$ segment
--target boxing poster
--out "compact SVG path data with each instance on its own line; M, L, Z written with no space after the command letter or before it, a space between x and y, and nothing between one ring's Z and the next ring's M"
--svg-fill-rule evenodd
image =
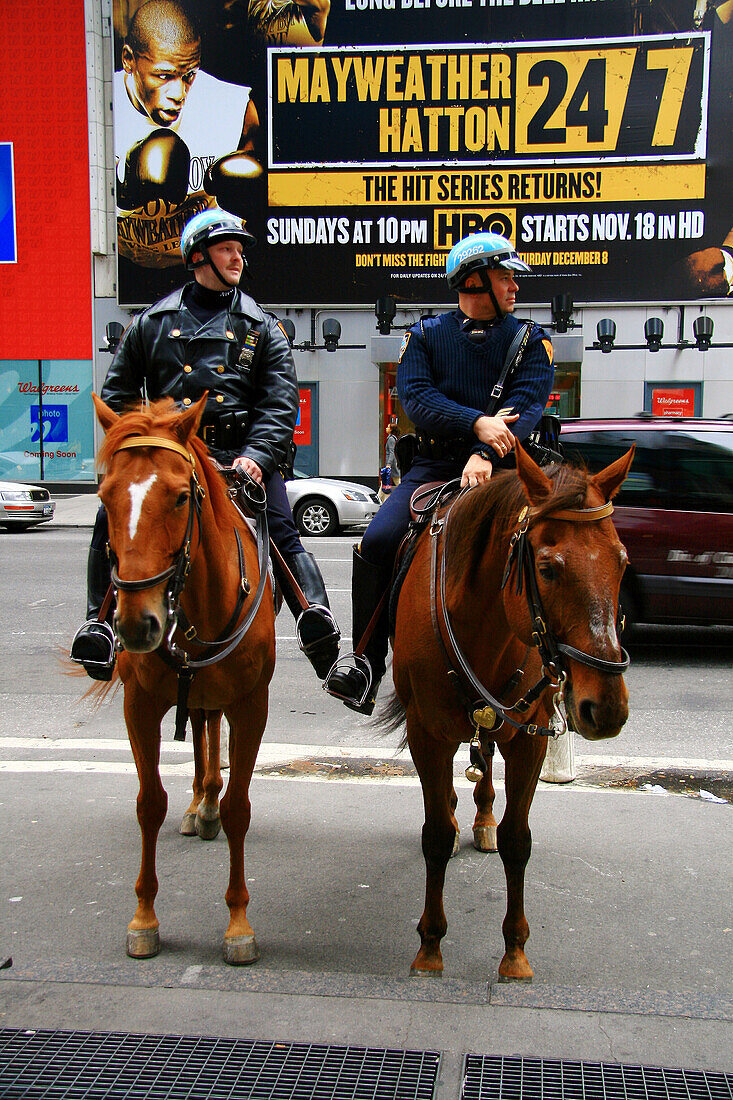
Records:
M562 290L579 303L725 297L733 283L733 185L731 173L733 0L713 8L701 0L357 0L201 0L189 7L174 0L115 0L114 102L119 304L146 305L187 279L178 250L181 228L195 212L219 206L242 217L258 242L247 254L256 298L273 306L372 305L386 293L403 303L440 304L449 300L443 272L450 247L471 232L489 229L504 233L534 270L521 289L524 302L545 302Z

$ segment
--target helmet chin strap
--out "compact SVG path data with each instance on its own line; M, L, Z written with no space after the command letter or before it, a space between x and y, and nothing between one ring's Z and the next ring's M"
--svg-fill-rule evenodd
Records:
M226 290L231 290L234 285L226 281L212 259L207 246L204 242L202 249L206 260L219 281ZM235 285L239 286L239 279Z
M470 295L478 295L488 293L495 311L496 319L500 321L507 315L500 307L494 292L489 276L489 267L481 267L477 272L482 283L482 287L462 287L459 293Z

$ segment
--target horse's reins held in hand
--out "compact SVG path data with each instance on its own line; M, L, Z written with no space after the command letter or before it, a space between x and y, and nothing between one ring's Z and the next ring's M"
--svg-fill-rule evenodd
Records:
M195 670L218 663L238 646L247 632L260 606L266 585L270 543L264 503L255 509L256 537L258 552L259 582L252 603L241 623L232 634L209 641L199 638L190 623L187 630L178 618L188 621L177 604L191 567L191 543L195 516L200 528L201 520L201 503L206 493L198 480L194 454L185 447L164 437L150 436L133 436L123 441L115 451L146 447L170 450L186 459L191 466L189 513L184 540L171 567L152 577L134 581L122 580L117 572L115 555L110 551L113 586L124 591L141 591L173 578L167 589L168 615L165 643L155 652L176 670L179 679L175 739L184 740L188 713L187 702L190 685ZM250 588L245 573L243 553L239 532L235 528L240 570L240 582L236 609L222 635L227 635L238 617ZM179 625L188 640L205 647L217 647L217 653L194 660L172 640Z
M504 720L519 731L532 735L556 737L555 731L535 724L519 722L509 714L509 710L525 710L550 684L556 684L561 692L567 673L563 658L567 657L605 673L621 674L630 666L629 654L621 647L622 659L617 662L604 660L556 640L547 627L535 573L533 551L527 535L530 523L537 513L525 505L518 518L519 526L510 539L509 550L501 587L505 587L515 561L517 570L516 592L521 593L524 581L526 585L526 597L534 627L532 639L540 654L543 674L538 682L515 704L508 706L493 696L479 680L458 643L446 604L446 562L447 530L452 510L462 493L451 504L444 517L439 518L437 505L430 529L431 539L431 613L434 631L443 651L450 679L468 707L469 719L477 728L472 747L478 737L478 728L484 726L488 732L498 729ZM614 511L611 501L601 506L583 509L561 509L543 515L542 519L556 519L573 522L594 522L609 517ZM441 532L445 538L438 569L438 545ZM494 716L494 724L487 726L484 711ZM472 752L472 762L482 771L477 754ZM476 694L472 698L465 686ZM557 697L553 703L557 714Z

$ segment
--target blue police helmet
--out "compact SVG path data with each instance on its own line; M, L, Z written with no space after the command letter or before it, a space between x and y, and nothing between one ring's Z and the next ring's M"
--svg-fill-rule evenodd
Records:
M190 270L195 266L190 260L193 252L217 241L230 240L239 240L244 249L255 243L255 238L244 226L241 219L225 211L216 209L203 211L191 218L185 226L181 236L181 252L185 266Z
M464 238L451 249L446 262L446 276L450 290L460 290L467 276L472 272L482 268L506 268L524 274L532 269L522 260L509 240L498 233L490 232L480 232Z

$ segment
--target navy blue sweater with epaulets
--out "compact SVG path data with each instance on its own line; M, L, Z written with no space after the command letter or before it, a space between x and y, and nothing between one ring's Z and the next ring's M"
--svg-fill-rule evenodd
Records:
M458 310L435 317L424 318L405 333L397 377L397 389L403 409L419 431L440 439L465 440L467 453L483 448L473 431L473 425L489 406L492 388L500 376L509 347L522 322L510 314L489 327L486 339L480 344L475 343L461 330L465 315ZM511 432L521 441L533 430L543 412L553 384L552 346L546 333L538 326L534 326L520 364L507 380L499 404L502 409L510 406L520 419L510 424Z

